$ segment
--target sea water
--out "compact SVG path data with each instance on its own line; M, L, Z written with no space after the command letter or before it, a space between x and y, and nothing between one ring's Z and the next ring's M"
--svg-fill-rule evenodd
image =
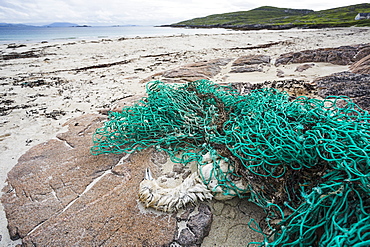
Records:
M0 43L38 42L46 41L51 42L51 41L70 40L87 40L115 38L125 38L153 36L168 35L193 34L214 34L230 32L236 32L231 30L221 29L201 29L179 28L164 27L144 26L108 26L86 27L49 27L27 26L14 26L8 27L0 26Z

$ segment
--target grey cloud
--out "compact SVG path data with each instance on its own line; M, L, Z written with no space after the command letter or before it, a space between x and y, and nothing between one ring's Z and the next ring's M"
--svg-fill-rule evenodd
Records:
M270 0L261 0L257 1L253 0L231 0L227 1L221 0L205 0L201 1L195 0L124 0L126 1L118 0L0 0L0 22L19 23L34 23L39 22L48 23L58 21L66 21L81 24L90 24L94 23L103 24L148 24L155 25L172 23L197 17L202 17L207 15L237 11L246 10L265 5L272 5L278 7L304 8L315 9L319 8L323 9L360 3L364 0L330 0L326 1L318 0L306 0L302 1L290 0L284 0L273 2Z

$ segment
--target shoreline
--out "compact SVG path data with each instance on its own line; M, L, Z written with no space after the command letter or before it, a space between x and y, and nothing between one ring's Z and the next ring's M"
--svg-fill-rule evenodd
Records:
M88 41L43 42L28 43L24 46L15 48L7 48L8 44L0 44L2 58L8 53L27 54L21 58L1 60L0 67L2 73L1 84L2 107L8 107L0 117L1 167L0 186L4 188L7 173L14 167L21 155L34 146L56 137L57 133L66 132L66 127L62 125L68 120L89 113L98 113L101 109L114 108L121 98L144 95L145 91L144 79L153 78L155 74L189 64L221 58L237 58L243 56L257 54L271 56L273 62L280 54L313 49L343 46L370 42L370 28L332 28L328 29L285 30L281 31L252 31L236 33L162 36L118 39L104 39ZM294 72L296 66L290 65L275 67L272 62L266 66L263 74L256 73L226 75L227 66L221 68L221 73L212 79L217 83L252 82L282 79L276 75L276 69L284 69L287 78L299 78L309 82L315 78L331 74L335 72L348 70L348 66L343 66L317 63L313 68L304 72ZM10 240L6 227L7 223L3 209L1 204L0 225L0 246L14 246L18 243ZM258 48L258 45L275 43L271 46ZM257 47L252 49L241 49L239 48Z
M179 26L163 25L161 26L149 26L155 28L160 28L164 27L168 30L177 30L167 33L161 33L161 32L152 34L148 33L130 34L101 35L94 37L77 37L49 38L27 39L1 40L1 32L0 35L0 46L5 45L9 46L13 45L17 46L22 45L32 45L42 43L48 44L63 43L61 44L76 42L99 42L108 40L109 41L118 41L128 39L142 39L176 37L188 36L217 35L244 34L258 32L281 32L288 31L286 32L294 31L298 32L311 31L318 31L326 28L303 28L295 27L279 29L270 29L266 28L250 29L234 28L210 26L203 27L193 26ZM330 27L329 29L340 29L340 27ZM90 28L108 28L99 26L97 27L87 27ZM122 28L120 27L107 27L109 28ZM66 27L75 29L77 27ZM48 29L45 26L40 28ZM355 28L364 28L362 27L352 27ZM57 29L58 27L53 28Z
M238 32L234 30L229 30L221 28L200 29L180 28L153 26L105 26L75 27L46 27L31 26L27 27L0 27L0 44L20 44L24 43L27 44L43 42L75 42L84 40L87 41L107 39L114 39L137 38L182 35L211 34L216 34Z

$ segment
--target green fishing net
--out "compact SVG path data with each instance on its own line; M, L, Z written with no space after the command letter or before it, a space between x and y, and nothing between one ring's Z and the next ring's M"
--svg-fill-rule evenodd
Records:
M217 85L205 79L185 84L168 84L158 81L147 83L147 96L131 106L124 107L121 112L110 112L108 121L95 132L93 139L94 145L91 149L92 154L115 153L129 153L151 147L168 152L172 161L186 165L190 162L196 162L199 167L204 166L203 155L210 153L213 161L213 174L224 194L248 198L266 211L266 218L249 221L250 227L264 236L264 242L251 242L250 245L267 246L370 246L370 115L346 97L332 96L322 100L303 97L292 99L287 93L272 89L255 90L246 95L240 95L233 87ZM241 188L233 182L242 178L249 186ZM221 159L228 163L227 171L221 169L219 163ZM199 168L204 184L210 183L204 177Z

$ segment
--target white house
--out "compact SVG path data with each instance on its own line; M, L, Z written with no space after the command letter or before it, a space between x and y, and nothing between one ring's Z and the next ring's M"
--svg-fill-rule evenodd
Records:
M368 19L370 19L370 13L358 13L358 15L356 15L355 20Z

